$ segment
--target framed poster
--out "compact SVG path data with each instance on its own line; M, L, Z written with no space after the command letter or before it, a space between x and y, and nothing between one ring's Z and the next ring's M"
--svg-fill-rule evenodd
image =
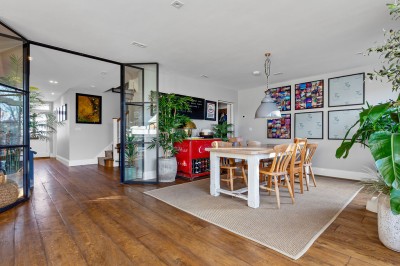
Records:
M65 106L63 105L59 108L61 108L61 121L64 121L65 119Z
M295 137L313 139L323 139L323 113L324 112L321 111L317 112L312 112L296 113L295 116Z
M269 89L270 93L270 95L276 102L280 109L280 111L290 111L291 109L291 86L289 85L290 86L286 86Z
M359 115L362 110L361 108L359 109L352 109L344 110L328 111L328 139L335 140L343 140L347 132L359 119ZM346 139L350 139L356 131L358 129L353 128Z
M64 120L67 120L67 116L68 118L67 113L67 104L65 104L64 107L64 112L65 110L64 115Z
M93 124L102 124L102 97L100 96L84 94L76 93L76 123Z
M342 106L357 105L361 105L365 103L365 73L361 73L357 74L350 75L338 77L328 79L328 107Z
M273 119L267 120L267 136L268 138L281 139L290 139L291 137L291 114L282 114L280 119Z
M323 108L324 104L324 80L319 80L297 84L295 86L295 110L312 109L319 108Z
M211 101L205 100L206 106L205 110L206 114L205 115L205 120L217 121L216 120L216 103L215 101Z

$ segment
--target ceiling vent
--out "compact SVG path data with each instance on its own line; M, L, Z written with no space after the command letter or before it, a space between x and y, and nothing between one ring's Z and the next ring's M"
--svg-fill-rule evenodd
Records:
M135 42L133 42L130 44L141 48L145 48L148 46L146 45L145 44L134 41Z
M171 6L176 7L174 8L181 9L179 8L183 7L184 3L181 2L176 0L175 2L174 0L171 4Z

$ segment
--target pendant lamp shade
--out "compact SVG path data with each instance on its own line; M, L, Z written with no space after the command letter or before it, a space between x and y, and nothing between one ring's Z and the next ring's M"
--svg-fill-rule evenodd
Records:
M269 84L270 68L271 63L270 58L271 53L267 53L265 54L266 58L264 66L265 66L265 72L267 79L267 87L265 91L265 96L262 101L255 114L255 118L259 118L276 119L281 118L281 114L279 109L276 103L272 98L268 92L269 88L268 89Z

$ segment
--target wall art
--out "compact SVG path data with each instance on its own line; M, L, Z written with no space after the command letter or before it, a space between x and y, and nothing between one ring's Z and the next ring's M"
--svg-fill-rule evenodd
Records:
M324 100L323 96L324 90L324 80L317 80L319 81L306 82L295 85L295 109L298 110L308 109L321 108L324 106Z
M346 133L359 119L359 115L362 110L361 108L359 109L337 110L328 112L328 139L337 140L343 140L345 137L349 140L358 129L353 127L348 136L346 137Z
M267 120L267 136L268 138L281 139L290 139L291 137L291 114L282 114L280 119L273 119Z
M76 123L95 124L102 124L102 97L100 96L84 94L76 93Z
M215 101L211 101L205 100L206 104L205 109L206 114L205 115L205 120L217 121L216 120L216 103Z
M269 89L270 94L271 96L276 102L280 109L280 111L290 111L291 109L291 86L289 85L290 86L286 86Z
M363 72L362 73L350 75L338 77L328 79L328 107L342 106L357 105L361 105L365 103L365 75Z
M313 139L323 139L323 113L324 112L321 111L317 112L312 112L296 113L295 116L295 137Z

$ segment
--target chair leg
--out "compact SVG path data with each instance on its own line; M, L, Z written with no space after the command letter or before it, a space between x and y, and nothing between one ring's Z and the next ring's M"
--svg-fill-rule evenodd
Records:
M304 166L303 169L304 178L306 182L307 191L309 191L309 179L307 175L307 171L306 173L305 168Z
M299 173L300 190L301 194L305 193L304 192L303 176L303 172L301 170Z
M242 166L241 168L242 172L242 176L247 187L248 184L247 181L247 178L244 167Z
M229 169L229 173L230 187L231 191L233 191L233 175L234 177L233 169Z
M275 191L277 200L278 210L280 207L280 200L279 189L279 185L277 179L277 178L274 174L274 179Z
M270 195L271 195L272 181L272 177L268 175L268 186L267 184L268 188L271 188L268 190L269 194Z
M288 184L288 187L287 185L289 192L290 196L292 200L293 205L295 201L294 198L294 194L290 185L289 184L288 180L287 182L288 177L285 173L285 179Z
M313 180L314 185L316 188L316 182L313 171L311 166L309 166L310 173Z
M294 173L291 172L289 176L290 180L289 179L290 183L288 181L288 186L291 186L291 188L293 192L293 197L294 195L294 177L295 177Z

